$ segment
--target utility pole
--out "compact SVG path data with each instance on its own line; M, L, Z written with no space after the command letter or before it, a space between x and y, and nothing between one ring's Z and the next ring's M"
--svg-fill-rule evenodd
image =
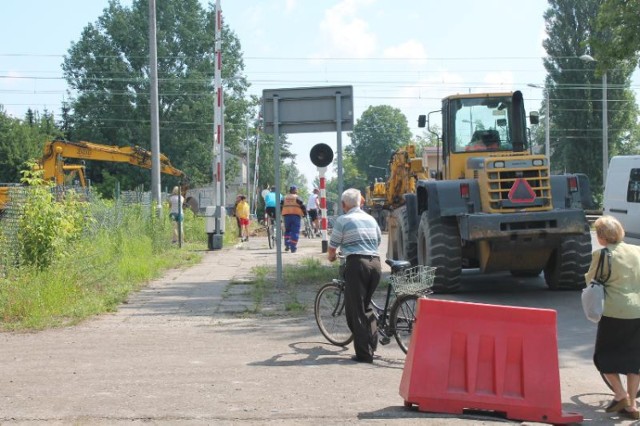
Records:
M225 191L224 158L223 93L221 78L222 58L221 48L222 40L222 13L220 4L220 0L216 0L215 5L215 32L214 41L215 45L214 60L214 87L215 91L214 112L213 174L213 180L215 187L215 196L214 231L210 237L211 242L210 249L221 249L223 242L223 236L225 228Z
M156 18L156 0L149 0L149 38L150 66L150 108L151 114L150 118L151 132L151 144L152 161L151 168L151 183L152 201L156 203L156 207L160 215L162 208L161 196L160 159L159 122L158 89L157 64Z
M603 190L606 183L609 159L608 148L608 114L607 91L607 71L605 70L602 75L602 175L603 173L602 180ZM598 62L591 55L585 54L579 57L584 62Z
M551 107L550 102L549 90L543 86L536 84L530 83L526 85L533 88L538 88L543 90L545 97L545 105L546 109L545 118L545 154L548 158L550 170L551 169L550 160L551 162L550 139L550 111Z

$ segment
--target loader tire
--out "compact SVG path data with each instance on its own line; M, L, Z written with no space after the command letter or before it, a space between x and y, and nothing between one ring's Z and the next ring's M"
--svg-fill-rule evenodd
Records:
M544 269L544 277L549 289L554 290L578 290L585 287L584 275L587 271L590 265L591 259L591 237L590 232L586 232L577 236L569 236L564 239L557 249L553 251Z
M454 219L440 217L429 219L426 210L421 216L418 231L418 243L417 247L418 261L420 265L437 267L434 282L433 289L434 293L454 293L459 291L461 285L462 257L461 241L459 235L457 224Z
M413 232L410 229L406 205L394 210L393 214L397 217L396 218L398 225L398 247L397 245L399 259L410 261L413 265L417 265L417 235Z

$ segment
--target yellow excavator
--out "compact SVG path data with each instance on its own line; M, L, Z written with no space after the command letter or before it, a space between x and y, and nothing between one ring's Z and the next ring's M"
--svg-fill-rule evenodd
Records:
M400 216L391 213L405 205L404 194L415 192L418 180L428 179L429 170L423 163L423 158L416 155L416 145L408 144L397 149L392 155L389 161L389 168L388 177L385 182L378 180L366 188L366 203L371 215L375 218L382 229L393 231L399 226L397 222ZM401 258L397 251L403 246L400 241L393 250L392 258Z
M35 167L35 170L42 170L44 180L53 182L57 186L63 186L76 179L83 188L87 187L85 175L85 166L80 164L65 164L65 159L74 159L126 163L150 170L152 165L151 152L137 146L117 146L103 145L85 141L77 141L55 140L46 142L44 148L44 154ZM181 178L182 184L182 192L186 193L188 178L184 172L174 167L167 156L160 154L160 161L161 173L167 174ZM9 186L0 186L0 212L9 200Z

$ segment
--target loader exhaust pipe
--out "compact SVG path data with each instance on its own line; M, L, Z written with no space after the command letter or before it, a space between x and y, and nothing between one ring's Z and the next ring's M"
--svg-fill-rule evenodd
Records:
M515 91L512 96L512 103L510 113L510 117L513 151L516 152L521 152L525 150L525 142L526 138L525 133L526 130L524 104L522 93L519 91Z

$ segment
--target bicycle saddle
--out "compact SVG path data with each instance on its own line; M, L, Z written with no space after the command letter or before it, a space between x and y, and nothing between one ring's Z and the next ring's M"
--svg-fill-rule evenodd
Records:
M409 261L403 260L399 260L387 259L386 258L385 263L391 267L391 273L393 274L408 268L411 267L411 263Z

